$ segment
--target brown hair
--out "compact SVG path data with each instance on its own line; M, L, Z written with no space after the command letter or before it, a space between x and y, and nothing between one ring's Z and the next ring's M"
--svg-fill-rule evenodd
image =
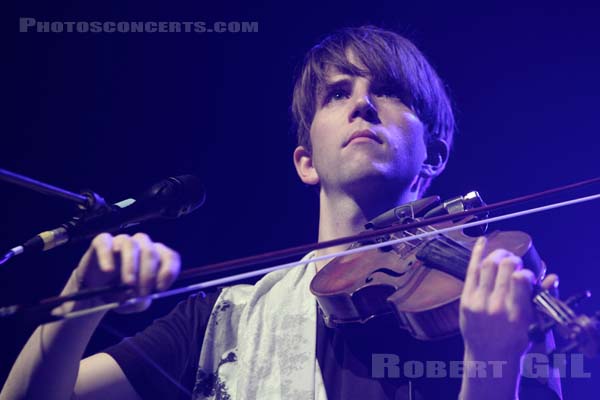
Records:
M439 77L420 51L407 39L396 33L372 26L342 29L328 36L308 52L294 86L292 106L292 115L297 135L298 145L304 146L308 151L312 151L309 132L316 111L318 90L325 81L328 67L334 67L340 71L353 75L363 76L367 73L379 80L396 88L403 102L414 111L424 125L426 144L434 138L444 139L451 146L454 128L454 119L450 102L443 84ZM363 71L349 61L347 57L350 50L365 67L368 71Z

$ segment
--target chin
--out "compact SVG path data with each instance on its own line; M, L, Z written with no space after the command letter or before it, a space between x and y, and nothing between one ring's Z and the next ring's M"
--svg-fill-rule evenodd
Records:
M375 190L389 192L405 192L410 189L414 180L412 177L406 176L400 176L396 174L385 173L375 168L364 168L357 171L348 171L342 182L343 187L349 192L364 191L371 193Z
M389 178L387 177L379 171L369 170L363 169L355 173L349 174L342 180L343 186L349 189L358 190L356 189L365 190L374 189L383 186L388 182L389 182Z

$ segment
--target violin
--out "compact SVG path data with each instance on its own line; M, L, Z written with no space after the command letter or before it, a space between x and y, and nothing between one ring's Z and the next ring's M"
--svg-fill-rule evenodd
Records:
M485 234L487 241L485 255L496 249L506 249L522 259L524 267L530 269L536 277L535 293L532 299L541 321L530 328L529 333L531 340L542 341L546 332L555 326L568 343L565 352L577 348L588 357L597 356L600 346L600 324L597 316L577 315L568 305L575 303L575 297L564 303L539 286L545 275L546 268L527 233L519 231L495 231L486 234L485 226L474 229L461 229L427 238L410 239L419 233L444 229L456 224L463 225L481 217L473 215L413 229L408 229L352 244L351 248L402 238L409 239L401 243L335 258L323 267L314 278L309 288L316 297L326 324L331 327L352 323L364 323L380 315L393 314L401 327L418 340L437 340L459 334L459 304L471 252L478 236ZM435 196L415 201L384 213L367 224L366 229L405 225L445 213L452 214L483 206L483 202L476 191L456 198L443 203Z

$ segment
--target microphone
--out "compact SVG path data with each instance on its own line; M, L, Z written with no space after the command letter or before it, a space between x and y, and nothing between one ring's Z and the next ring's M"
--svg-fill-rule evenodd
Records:
M0 259L1 264L16 255L26 252L45 251L64 244L70 242L88 239L102 232L114 233L149 220L160 219L174 219L188 214L203 205L206 196L205 191L198 178L191 175L183 175L174 177L170 177L155 184L136 198L129 198L111 205L105 203L103 199L89 191L87 195L92 197L95 205L89 213L85 211L55 229L42 232L30 239L22 245L13 248Z

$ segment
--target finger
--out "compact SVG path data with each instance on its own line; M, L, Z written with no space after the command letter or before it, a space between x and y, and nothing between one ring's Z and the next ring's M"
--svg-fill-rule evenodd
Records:
M139 264L139 245L128 235L119 235L114 238L114 243L113 248L115 252L120 253L121 269L121 276L123 282L129 285L135 285L138 280Z
M481 260L485 250L486 243L486 239L483 235L477 239L477 240L473 248L466 275L464 288L463 290L467 295L472 292L477 288L479 284L480 272L480 268Z
M178 253L161 243L155 243L155 246L158 252L160 259L160 264L157 279L157 290L165 290L171 286L180 272L181 264L180 257Z
M74 272L76 280L80 288L87 287L92 287L105 282L110 279L116 270L115 263L111 249L113 238L110 234L104 233L95 237L92 241L88 249L83 256Z
M500 262L505 258L512 254L502 249L497 249L488 255L481 263L481 273L480 277L479 288L487 297L493 292Z
M554 274L548 274L543 280L541 284L541 286L543 290L547 290L551 295L557 298L559 298L559 279L558 275Z
M532 307L531 302L533 287L536 278L533 272L527 269L523 269L514 272L511 276L511 283L509 293L509 308L512 312L514 317L518 319L523 318L524 315L531 314Z
M507 296L510 289L511 281L511 277L514 272L518 270L522 269L522 261L520 258L513 255L511 255L502 259L499 264L494 289L494 295L500 298L504 298Z
M140 296L145 296L155 289L156 275L158 269L159 257L154 245L147 234L139 233L134 235L132 239L138 243L140 251L139 284L138 282Z
M543 280L541 285L543 289L548 290L557 289L559 285L559 279L558 275L554 274L549 274Z
M106 233L102 233L94 238L91 244L90 249L90 256L95 252L97 259L99 268L101 271L109 273L115 271L115 264L113 255L112 250L113 238L110 234Z

